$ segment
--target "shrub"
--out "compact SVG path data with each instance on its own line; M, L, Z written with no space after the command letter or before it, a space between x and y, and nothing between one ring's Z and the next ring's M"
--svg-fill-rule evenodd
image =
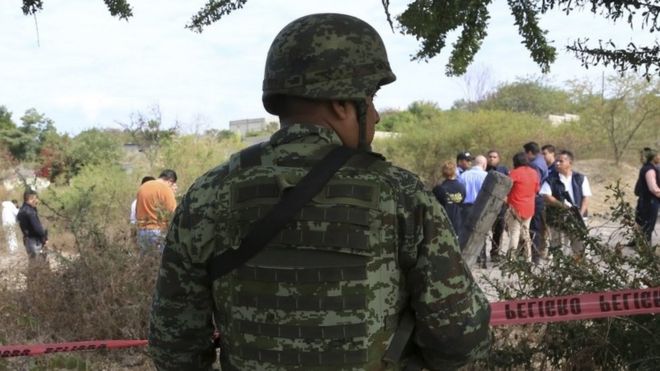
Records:
M638 315L627 317L615 317L600 319L500 327L495 329L496 343L488 359L476 368L566 369L571 370L594 369L612 370L617 369L655 369L660 359L660 323L656 315ZM623 253L621 244L611 246L599 237L588 235L570 224L566 226L571 232L577 234L586 246L586 256L582 259L565 255L559 250L555 251L548 265L533 268L524 261L510 260L502 265L502 279L489 281L501 300L569 295L574 294L660 286L660 257L654 252L659 246L652 247L644 239L634 222L634 212L617 182L609 188L612 193L611 198L612 221L622 226L620 232L625 241L635 241L637 248L634 253Z

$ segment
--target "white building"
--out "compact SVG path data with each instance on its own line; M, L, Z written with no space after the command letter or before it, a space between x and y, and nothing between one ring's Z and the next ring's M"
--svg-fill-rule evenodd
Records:
M247 133L265 131L268 127L268 123L265 118L253 118L255 119L250 119L234 120L229 122L229 127L232 132L238 133L241 137L245 137Z

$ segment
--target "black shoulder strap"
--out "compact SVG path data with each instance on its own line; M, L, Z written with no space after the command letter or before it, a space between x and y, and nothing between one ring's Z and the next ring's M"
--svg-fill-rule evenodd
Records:
M230 249L216 256L210 260L208 268L212 282L244 264L250 259L257 254L280 232L296 213L316 195L320 192L330 179L357 151L343 146L339 146L331 151L308 172L295 187L284 192L280 200L264 217L253 224L238 249Z

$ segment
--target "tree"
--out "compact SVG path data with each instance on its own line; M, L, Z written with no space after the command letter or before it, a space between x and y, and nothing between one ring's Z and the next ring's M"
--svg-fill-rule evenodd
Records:
M163 129L162 115L158 106L152 106L150 115L146 115L140 112L132 114L130 119L130 123L126 124L120 123L124 130L139 147L141 152L145 154L152 168L153 168L159 156L160 150L164 144L177 134L178 130L178 123L168 129Z
M481 109L499 110L530 113L538 116L545 117L549 114L560 114L572 112L574 107L569 93L546 83L541 79L524 78L512 83L505 83L501 85L494 91L487 95L480 101L474 102L466 107L470 110ZM454 108L461 108L459 104L455 103Z
M17 125L13 122L12 117L12 113L8 111L6 107L4 106L0 106L0 136L2 132L2 131L7 130L15 129Z
M112 136L101 130L97 129L91 129L82 132L73 138L66 152L67 162L71 176L77 175L83 167L93 165L98 166L102 165L113 166L117 164L121 157L121 146Z
M413 56L413 60L427 60L439 54L446 45L446 37L452 31L462 28L460 36L454 44L446 71L447 75L462 75L473 60L487 34L488 21L490 17L488 7L493 0L414 0L409 3L406 10L395 18L402 32L416 37L421 42L421 49ZM632 27L637 26L650 32L659 31L660 6L656 2L645 0L507 0L515 24L531 57L540 67L542 72L547 73L556 57L556 49L546 38L547 31L541 28L538 21L540 15L558 9L567 14L587 7L591 12L614 22L623 20ZM651 46L638 45L631 43L624 49L619 48L611 41L599 43L597 47L588 46L589 38L581 38L566 47L582 61L585 67L601 64L612 67L619 72L642 70L647 79L660 73L660 45L657 41ZM194 15L186 27L197 32L202 32L204 28L245 5L248 0L207 0L206 4ZM132 10L127 0L104 0L111 14L123 20L132 16ZM23 0L23 14L34 14L43 8L43 0ZM389 10L390 0L381 0L387 20L394 30L394 25ZM641 17L640 25L636 18Z
M35 159L39 153L44 142L49 135L57 135L53 120L40 113L33 108L27 110L21 118L21 126L17 127L11 120L11 114L4 110L0 110L0 137L15 158L21 161L31 161Z
M660 97L657 93L660 89L660 81L651 82L628 75L621 77L609 77L606 84L598 91L591 82L574 82L574 89L575 99L583 108L581 115L581 123L591 129L595 134L599 132L605 136L614 160L618 164L633 141L638 138L641 131L646 127L657 130L660 125Z

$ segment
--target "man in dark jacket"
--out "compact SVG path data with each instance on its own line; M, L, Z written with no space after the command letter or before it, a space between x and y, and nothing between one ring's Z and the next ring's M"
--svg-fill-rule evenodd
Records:
M43 227L40 221L36 207L39 201L37 194L34 190L30 189L24 192L24 202L17 215L17 219L24 238L24 243L28 256L32 259L38 256L48 241L47 232Z
M491 261L496 262L499 260L499 245L504 229L504 216L508 205L504 203L499 214L495 221L492 228L491 250L490 251ZM501 164L501 156L497 150L492 149L487 154L487 164L486 171L489 172L492 170L508 176L509 174L509 169L505 166Z
M533 244L532 259L535 263L539 263L539 258L547 256L546 244L543 237L544 231L543 215L544 209L544 201L543 196L537 194L535 201L535 211L530 226L530 230ZM539 178L539 183L543 184L546 180L548 176L548 168L539 146L537 142L529 142L523 145L524 152L526 153L530 166L537 171Z

